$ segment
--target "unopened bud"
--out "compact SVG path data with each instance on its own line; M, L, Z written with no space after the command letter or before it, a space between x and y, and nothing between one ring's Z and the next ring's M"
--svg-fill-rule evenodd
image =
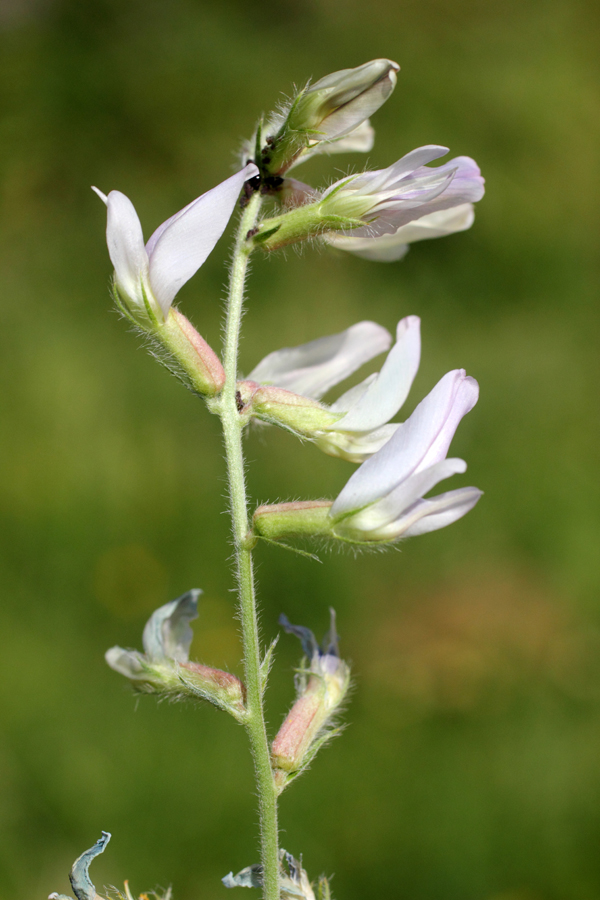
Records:
M269 138L262 154L264 170L271 175L281 175L314 143L337 141L357 129L387 100L394 88L399 67L396 63L386 59L376 59L354 69L344 69L324 77L300 92L293 102L277 133Z
M292 625L283 614L279 620L285 630L299 636L310 666L300 669L297 678L297 699L285 720L273 742L271 751L275 784L280 792L295 777L305 769L318 751L336 732L327 727L338 710L346 695L350 684L350 668L338 655L338 640L335 628L335 613L331 609L331 626L320 647L309 629Z
M317 133L315 137L322 140L334 140L350 133L373 114L389 97L395 87L399 65L387 59L377 59L352 69L344 69L326 76L307 88L298 99L290 113L288 126L296 130L309 130Z

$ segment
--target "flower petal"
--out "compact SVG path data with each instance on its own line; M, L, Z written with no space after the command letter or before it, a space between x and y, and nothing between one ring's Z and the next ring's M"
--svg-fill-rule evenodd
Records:
M94 189L107 205L107 228L106 233L109 255L114 267L117 285L122 292L143 307L142 281L148 280L148 257L144 244L141 223L132 202L122 192L112 190L106 198L99 190Z
M329 405L329 411L336 413L345 413L349 412L351 408L357 404L359 400L363 397L369 387L377 378L379 373L375 372L368 376L361 382L342 394L339 398Z
M439 145L426 145L405 154L402 158L385 169L365 172L357 176L352 182L352 189L364 191L373 194L394 184L406 176L411 174L435 160L449 153L449 148ZM325 192L324 197L336 187L335 183ZM431 174L434 170L424 170Z
M458 157L445 164L455 170L455 174L444 190L414 209L400 206L395 210L386 210L380 218L385 220L388 225L393 225L396 230L412 221L417 220L423 216L471 203L477 202L484 196L484 180L475 161L467 157ZM416 177L420 177L427 169L425 168L414 173ZM381 227L381 223L379 219L374 229L374 233Z
M338 250L349 252L357 256L371 261L382 262L392 262L401 260L409 250L408 244L396 239L396 234L386 234L376 238L356 238L351 236L329 233L323 236L326 243Z
M204 262L221 236L231 216L244 182L259 173L257 167L251 163L243 169L195 200L160 226L148 242L148 253L150 257L150 282L153 292L165 315L179 289L191 278Z
M390 95L396 85L396 74L393 69L388 72L387 77L381 79L368 90L341 106L329 115L319 127L319 131L328 139L340 138L352 133L363 121L375 113Z
M355 463L362 463L381 449L390 439L398 427L398 424L390 424L363 434L357 433L328 431L318 433L315 440L317 446L328 455L346 460Z
M344 487L332 507L332 515L337 516L342 513L360 509L387 494L419 468L426 468L444 457L460 419L471 409L477 400L478 386L475 380L466 376L465 370L453 370L443 377L424 400L420 403L406 422L398 426L392 438L357 470Z
M111 834L102 830L102 835L91 848L87 850L76 859L71 869L69 876L73 890L78 900L96 900L98 895L94 886L89 876L89 867L94 858L103 852L111 838Z
M335 426L335 431L364 432L379 428L395 415L405 402L419 367L421 346L420 333L420 319L416 316L409 316L399 322L397 328L397 342L392 348L378 375L355 405Z
M187 662L193 633L188 623L197 617L197 601L202 592L198 589L194 589L156 610L146 624L143 634L143 646L150 661L158 661L166 658L180 662Z
M461 420L476 405L479 394L479 385L473 377L465 375L462 369L464 377L457 380L457 387L447 416L435 438L430 445L427 452L419 464L416 471L420 471L445 458L457 428Z
M393 538L395 534L395 525L409 509L437 484L455 474L463 474L467 469L466 463L460 459L446 459L418 473L414 474L402 482L388 494L362 510L354 516L344 519L344 525L352 529L367 533L376 532L377 539Z
M145 670L143 664L143 656L138 651L126 650L116 645L105 652L105 660L112 669L130 679L143 679L145 676Z
M408 512L403 522L402 533L404 537L415 536L437 530L455 522L473 508L481 497L483 492L474 487L466 487L439 495L431 500L421 500Z
M331 233L324 236L327 243L337 249L350 252L359 257L373 261L390 262L401 260L408 251L410 243L449 235L470 228L474 220L474 208L470 202L455 207L428 214L399 228L395 233L373 238L358 238Z
M373 322L363 321L352 326L341 333L321 338L293 348L285 348L275 351L264 358L248 376L248 380L278 386L310 398L318 399L336 384L343 380L372 358L388 349L391 343L391 336L387 330Z
M330 155L347 152L370 152L374 146L375 132L368 118L351 131L342 137L327 141L320 141L313 146L311 146L307 152L311 155L315 153Z

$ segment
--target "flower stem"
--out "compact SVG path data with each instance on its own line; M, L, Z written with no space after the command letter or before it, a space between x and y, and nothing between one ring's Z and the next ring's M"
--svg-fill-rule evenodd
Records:
M242 427L236 401L236 390L239 336L243 304L245 280L251 248L246 241L246 234L256 225L261 199L257 192L249 201L241 217L235 244L230 277L225 334L224 361L226 380L220 400L220 412L225 442L233 536L243 642L245 678L247 697L247 728L254 762L259 808L261 839L261 861L263 872L263 891L265 900L279 900L279 858L276 792L271 765L270 750L265 725L260 665L261 659L251 550L246 547L245 540L249 528L242 447Z

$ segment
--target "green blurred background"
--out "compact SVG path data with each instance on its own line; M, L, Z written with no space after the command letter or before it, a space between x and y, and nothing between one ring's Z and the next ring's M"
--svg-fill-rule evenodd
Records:
M381 555L326 554L323 566L268 546L257 550L264 637L274 636L280 611L322 633L330 602L338 609L343 651L353 662L357 680L346 732L282 798L282 845L303 858L310 875L333 873L336 900L575 900L600 897L600 566L598 257L598 7L585 0L457 0L265 0L258 4L231 0L2 0L0 7L0 258L2 310L1 619L0 896L18 900L67 891L70 862L106 828L114 839L92 870L96 885L131 883L135 891L174 884L176 900L229 898L218 878L257 860L255 799L244 732L216 711L137 700L102 658L110 645L139 646L143 624L152 609L196 585L205 590L193 648L194 657L239 672L219 424L148 356L110 307L104 211L89 184L130 195L149 234L166 217L231 173L238 143L292 85L383 55L402 64L397 91L374 119L378 140L369 162L379 168L426 142L476 157L488 181L472 232L415 246L403 263L379 265L314 249L255 259L240 366L247 373L266 352L374 319L390 328L411 312L423 316L424 359L413 393L413 406L446 370L461 365L481 381L481 402L460 428L452 452L470 462L464 483L484 488L483 502L460 523ZM248 435L252 501L335 495L353 469L274 429ZM211 343L219 345L226 239L180 296L181 307ZM269 700L269 720L275 728L293 696L292 675L299 648L287 635L279 647ZM365 161L356 156L309 163L300 177L320 180Z

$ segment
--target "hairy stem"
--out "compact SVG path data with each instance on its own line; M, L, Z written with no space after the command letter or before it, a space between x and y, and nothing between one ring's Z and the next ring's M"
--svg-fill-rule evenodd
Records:
M251 250L245 239L248 232L255 226L260 206L260 196L257 192L250 200L241 217L235 245L230 276L225 336L224 365L226 380L221 396L220 411L225 441L236 570L239 592L239 602L242 627L248 717L246 724L254 761L259 807L261 839L261 861L263 869L263 889L265 900L279 900L279 858L276 791L272 773L269 744L266 732L260 671L261 658L252 559L251 551L245 547L245 537L249 529L242 444L242 429L236 399L239 334L243 305L245 279Z

